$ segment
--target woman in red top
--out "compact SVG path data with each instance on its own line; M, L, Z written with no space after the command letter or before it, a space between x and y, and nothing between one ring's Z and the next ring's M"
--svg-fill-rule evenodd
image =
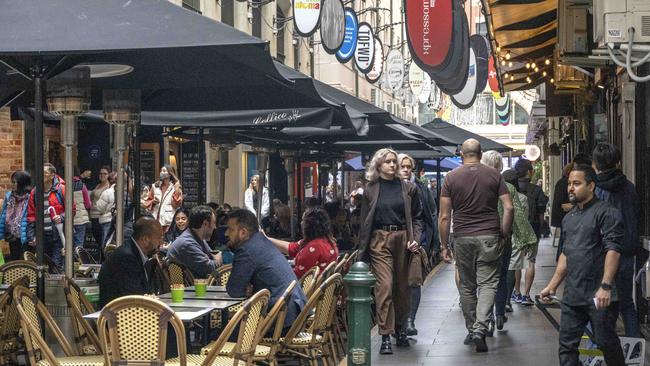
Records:
M295 260L294 272L297 278L301 278L308 270L315 266L319 266L321 271L329 264L337 260L338 256L338 249L335 241L332 236L330 219L326 211L320 208L311 208L304 213L301 226L302 227L303 239L297 242L289 242L272 238L268 238L279 250Z

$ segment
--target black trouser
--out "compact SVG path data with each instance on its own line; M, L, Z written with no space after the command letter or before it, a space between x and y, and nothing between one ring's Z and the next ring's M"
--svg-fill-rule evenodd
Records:
M422 287L419 286L415 287L411 287L411 299L410 310L409 319L414 322L419 306L421 298L421 288Z
M10 249L10 255L7 259L8 261L19 260L23 260L23 252L22 243L20 239L12 236L6 241L9 245Z
M591 323L596 343L599 349L603 352L605 361L608 366L625 366L625 359L618 336L616 333L616 323L618 315L618 303L612 303L608 308L597 310L593 304L586 306L570 306L562 303L562 307L559 340L559 360L561 366L577 366L581 365L578 350L581 338L588 323Z

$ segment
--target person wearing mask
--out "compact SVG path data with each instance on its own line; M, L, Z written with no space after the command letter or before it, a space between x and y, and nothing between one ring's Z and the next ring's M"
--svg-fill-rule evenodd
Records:
M380 350L380 354L393 354L390 334L396 334L396 345L401 348L410 346L408 338L405 332L410 309L410 288L408 284L408 274L411 253L419 251L422 232L422 210L417 186L400 178L398 155L393 149L384 148L377 151L367 166L366 173L367 184L364 190L361 203L361 223L359 233L359 259L370 262L371 270L376 278L375 295L377 322L382 339Z
M593 150L593 166L597 174L595 194L597 198L612 205L617 208L620 215L619 218L623 225L624 235L616 280L616 285L619 302L619 311L623 320L626 337L640 337L639 326L633 296L635 256L640 247L638 231L638 218L640 213L639 198L634 184L628 180L618 166L621 160L621 152L615 145L600 142Z
M227 235L229 239L229 247L233 250L234 254L231 273L226 288L228 295L232 297L246 297L263 289L267 289L271 292L268 308L272 308L287 288L291 282L297 279L284 255L259 231L259 223L255 215L249 209L240 209L229 213ZM296 285L288 302L283 335L294 322L306 304L307 300L301 287Z
M58 231L55 225L63 224L65 217L65 183L61 177L57 175L54 165L47 163L43 166L44 178L44 197L38 198L44 200L44 244L45 253L49 256L61 272L64 266L63 249L63 244ZM28 202L28 245L33 248L36 244L35 231L35 224L36 218L34 190L33 188Z
M165 234L165 242L168 245L172 243L188 228L189 222L189 210L183 207L179 207L176 211L174 215L172 223L170 227Z
M190 211L189 218L189 230L185 230L167 249L167 257L182 263L188 269L189 269L195 278L207 278L217 267L223 263L221 254L213 255L206 241L210 240L216 228L216 216L210 207L205 205L193 207Z
M92 208L92 203L89 192L80 175L76 174L73 178L73 198L75 205L75 209L73 221L73 241L74 247L83 247L85 240L86 229L87 225L90 221L88 210ZM78 168L75 169L78 173Z
M259 184L259 175L252 175L249 185L245 192L245 200L244 204L246 209L247 209L257 216L257 211L259 204L258 200ZM270 210L268 188L264 187L262 194L262 205L260 217L260 221L269 216Z
M102 264L98 278L100 293L99 307L102 307L116 298L129 295L143 295L152 292L150 281L151 274L145 265L149 258L163 242L163 232L160 223L151 217L140 217L134 225L132 237L114 251Z
M177 177L175 168L167 163L161 168L158 182L151 187L148 199L145 202L145 206L149 208L153 216L158 219L165 232L167 231L172 222L173 216L177 208L182 206L182 190L180 182Z
M25 171L20 170L12 173L10 178L12 183L12 190L6 193L2 206L2 211L0 215L0 240L4 240L8 243L10 250L10 256L4 259L8 261L15 260L22 260L24 247L27 245L27 216L31 185L31 176Z
M422 209L422 220L424 228L419 241L426 253L430 253L431 249L435 252L439 252L440 248L438 239L437 226L437 208L433 196L425 183L421 180L416 178L413 170L415 166L415 160L410 156L406 154L398 154L398 161L401 167L400 174L401 178L416 185ZM410 312L405 332L408 336L417 335L417 330L414 323L421 297L421 286L411 287L411 301ZM421 173L424 170L420 169Z
M482 151L480 143L474 139L468 139L461 146L462 165L448 173L443 184L440 199L439 228L443 260L451 263L452 257L448 246L451 214L453 209L453 226L454 254L459 275L460 301L468 334L465 338L464 344L468 345L473 343L477 352L487 352L488 348L485 338L488 333L500 275L501 263L501 255L505 246L504 239L510 237L514 211L512 201L503 177L496 169L481 164ZM498 206L499 200L503 206L503 219L499 218Z
M321 271L331 263L336 261L338 257L338 249L331 230L331 224L329 216L325 210L318 208L311 208L304 212L302 219L302 229L303 239L297 242L290 242L267 237L283 254L295 259L293 270L297 278L300 278L314 266L318 266Z
M539 293L542 301L548 301L554 296L559 285L566 279L561 304L561 316L559 334L559 360L561 366L577 366L582 364L579 359L579 347L586 325L591 324L598 349L603 352L605 363L609 366L625 366L625 358L616 329L618 314L618 298L615 279L625 237L623 224L620 220L621 215L614 206L597 198L594 193L596 186L596 173L591 166L576 164L570 174L568 192L574 207L563 219L562 228L565 232L565 244L554 274L546 287Z
M90 196L91 198L91 207L89 213L93 236L96 242L100 247L103 245L104 235L104 231L99 221L100 213L97 205L103 192L110 188L111 184L108 179L111 169L107 166L103 166L99 171L98 175L99 179L99 182L92 191Z
M515 165L515 169L519 175L518 184L520 191L527 196L529 209L528 218L538 240L538 244L529 248L526 257L528 264L526 268L525 279L525 291L521 298L520 304L530 306L534 305L534 301L530 298L530 292L535 276L535 266L539 240L541 238L544 215L548 202L548 198L540 187L530 181L534 172L534 167L530 161L526 159L520 158Z
M104 190L95 205L98 215L98 222L102 231L101 241L100 242L102 250L106 244L111 227L111 225L113 214L113 210L115 206L115 186L117 178L117 173L112 171L109 175L107 180L110 185L109 188Z

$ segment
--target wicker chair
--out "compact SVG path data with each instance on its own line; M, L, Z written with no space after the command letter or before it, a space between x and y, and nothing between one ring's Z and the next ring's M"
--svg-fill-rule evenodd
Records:
M36 255L32 252L28 251L25 251L23 255L25 261L30 261L36 263L37 263Z
M87 250L80 246L77 246L74 250L75 256L78 261L82 264L97 264L97 262Z
M153 298L137 295L130 295L113 300L104 307L97 322L97 326L102 346L108 353L107 357L112 365L125 365L129 364L142 365L159 365L168 364L165 360L167 341L168 326L170 323L175 332L179 356L175 363L170 361L169 364L186 366L187 361L185 329L181 320L175 312L167 305Z
M163 264L163 268L170 282L170 285L176 285L178 284L186 286L193 286L194 280L192 273L181 263L170 258L166 258Z
M328 278L334 273L335 268L337 264L337 262L330 262L322 271L317 278L316 281L315 286L319 286Z
M188 363L206 366L254 365L254 355L257 351L257 346L262 336L261 330L268 302L270 297L270 293L267 289L263 289L255 294L244 303L242 307L231 319L216 341L212 343L212 347L207 355L187 355ZM228 340L237 327L239 331L236 343L232 343L229 351L225 353L225 346ZM175 358L169 361L172 362L177 360ZM223 353L228 355L221 355Z
M67 340L44 305L34 294L24 287L19 286L14 289L14 296L20 319L28 356L31 365L42 366L103 366L105 362L105 356L76 356L75 353ZM41 321L49 330L54 336L66 357L57 357L42 336ZM38 361L37 358L40 354L42 360Z
M317 287L315 284L317 279L319 275L320 270L318 266L315 266L303 274L299 281L305 295L305 296L309 297L312 291Z
M254 363L264 363L272 365L277 365L275 354L279 345L279 341L286 316L289 300L293 291L297 284L297 280L293 280L288 286L282 296L278 299L261 324L261 330L260 334L265 335L273 328L271 341L266 345L258 345L253 356ZM222 351L218 354L221 356L228 356L236 344L232 342L227 342L223 344ZM207 345L201 349L201 354L207 355L214 347L215 341Z
M113 244L106 244L104 248L104 258L105 258L117 249L117 245Z
M232 270L232 264L225 264L218 267L215 271L208 279L209 285L226 286L230 277Z
M79 354L88 355L92 355L101 354L101 344L97 335L92 327L82 316L95 312L95 310L91 303L87 300L84 294L74 281L67 277L64 277L64 291L68 308L73 319L73 325L75 333L75 343Z
M165 271L164 260L160 253L156 253L151 257L146 265L151 265L151 272L150 281L152 288L153 293L170 293L170 281L167 272Z
M15 261L12 261L0 266L0 274L2 278L2 284L11 284L22 278L26 276L29 280L29 285L36 286L38 273L37 266L35 262L28 261L24 260L19 260ZM31 290L35 293L35 287Z
M346 252L341 258L337 260L337 263L334 269L334 273L342 273L343 269L347 262L348 256L348 255Z
M25 276L10 285L4 293L0 297L0 364L4 365L12 363L17 364L17 358L19 351L24 350L24 343L22 337L19 336L20 330L20 320L13 296L13 291L15 287L20 286L24 287L29 286L29 279Z

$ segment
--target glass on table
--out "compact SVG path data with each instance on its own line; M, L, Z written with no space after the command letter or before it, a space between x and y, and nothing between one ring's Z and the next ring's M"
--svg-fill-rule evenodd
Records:
M183 302L184 298L184 285L178 284L173 284L169 287L171 287L171 296L172 302L178 303Z
M207 284L208 280L206 279L195 279L194 281L195 295L200 298L205 297L207 292Z

